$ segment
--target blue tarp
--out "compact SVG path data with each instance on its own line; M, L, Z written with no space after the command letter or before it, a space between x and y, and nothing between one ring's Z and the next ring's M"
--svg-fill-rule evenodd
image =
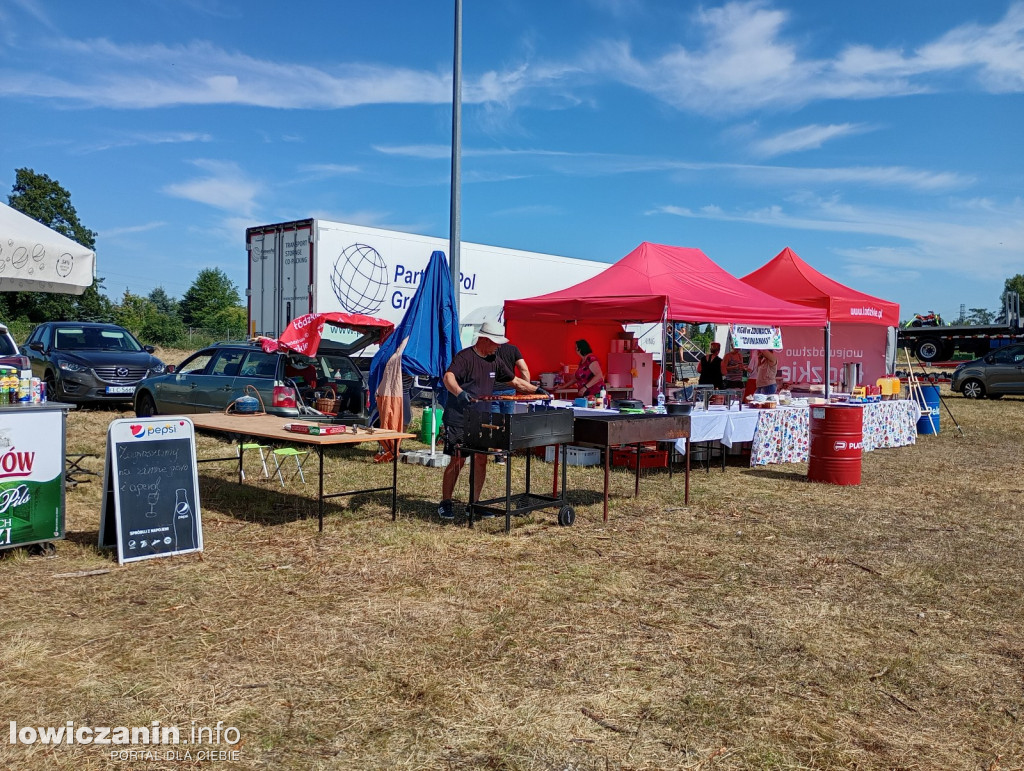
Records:
M431 256L416 292L410 300L403 318L395 330L381 346L371 362L369 380L372 412L376 414L376 393L382 379L385 366L404 340L408 340L402 355L402 371L406 375L429 379L433 382L437 402L444 406L448 393L440 381L455 354L461 350L458 320L455 310L455 298L448 260L442 251L434 251Z

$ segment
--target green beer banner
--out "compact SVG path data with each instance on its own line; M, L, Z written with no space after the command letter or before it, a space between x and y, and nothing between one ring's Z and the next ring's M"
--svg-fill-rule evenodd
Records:
M63 488L63 457L62 414L60 410L18 412L5 410L0 418L0 548L62 538L64 533Z

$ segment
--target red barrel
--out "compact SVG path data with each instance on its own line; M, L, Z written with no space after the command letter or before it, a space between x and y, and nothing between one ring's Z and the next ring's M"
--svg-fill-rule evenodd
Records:
M858 485L861 481L863 446L863 411L860 407L846 406L817 406L810 407L810 423L809 427L810 453L808 476L810 481L844 485Z

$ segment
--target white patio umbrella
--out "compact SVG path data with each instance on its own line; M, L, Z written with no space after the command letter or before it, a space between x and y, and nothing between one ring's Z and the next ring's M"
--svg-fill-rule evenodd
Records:
M0 291L44 292L81 295L95 280L95 253L91 250L12 208L0 202Z

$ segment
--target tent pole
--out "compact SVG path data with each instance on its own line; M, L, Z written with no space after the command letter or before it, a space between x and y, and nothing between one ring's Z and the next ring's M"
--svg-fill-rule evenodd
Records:
M830 336L830 321L826 321L824 332L824 382L825 386L824 391L825 399L828 400L830 393L830 347L831 343Z
M667 398L667 382L666 378L667 350L666 342L668 318L668 304L666 303L663 309L663 313L661 323L661 333L662 349L660 375L659 392Z

